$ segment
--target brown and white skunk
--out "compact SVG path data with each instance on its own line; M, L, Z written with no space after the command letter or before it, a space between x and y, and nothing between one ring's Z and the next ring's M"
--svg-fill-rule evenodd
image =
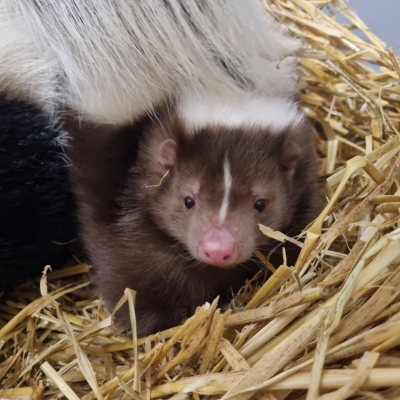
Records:
M177 324L198 306L220 295L225 300L261 268L252 256L255 249L270 251L274 245L258 230L259 223L294 236L317 215L318 203L316 187L317 175L313 143L308 125L295 103L277 98L248 98L217 105L208 100L190 98L175 102L157 110L155 119L147 116L132 126L126 126L116 131L114 126L72 123L67 127L72 136L70 156L73 166L71 174L79 206L82 239L95 268L94 283L109 309L113 309L127 286L137 291L136 311L139 335L150 334ZM129 317L126 308L119 316L119 320L129 327ZM294 260L297 251L290 249L289 262ZM278 252L277 262L283 261Z
M251 257L255 249L268 249L271 245L258 229L258 222L294 236L315 217L318 206L315 195L316 167L311 132L295 99L297 74L295 54L302 44L289 36L255 0L121 0L112 2L103 0L0 0L0 90L6 91L9 97L33 102L51 117L60 118L71 138L67 151L71 162L70 174L77 203L81 238L94 269L94 283L109 308L113 307L127 286L137 290L138 333L143 335L175 325L196 306L237 289L259 269ZM126 324L127 314L122 311L119 317Z

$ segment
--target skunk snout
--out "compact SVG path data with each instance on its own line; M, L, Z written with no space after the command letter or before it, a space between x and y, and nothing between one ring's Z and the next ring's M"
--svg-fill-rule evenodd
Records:
M238 249L234 238L228 230L212 228L205 234L200 242L198 249L198 256L203 262L220 267L229 267L236 263L238 256Z

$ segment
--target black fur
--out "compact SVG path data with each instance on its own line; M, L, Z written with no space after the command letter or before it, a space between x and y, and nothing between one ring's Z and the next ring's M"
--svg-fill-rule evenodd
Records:
M57 139L60 135L60 130L50 125L47 118L35 107L25 102L7 100L5 96L0 94L0 287L6 288L40 274L44 266L49 263L54 267L61 265L66 259L68 255L67 245L56 244L70 242L75 236L74 201L68 178L66 158L62 147Z

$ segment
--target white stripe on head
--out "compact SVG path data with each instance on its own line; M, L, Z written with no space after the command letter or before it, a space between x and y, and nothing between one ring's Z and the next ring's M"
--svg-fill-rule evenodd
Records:
M304 120L304 115L295 102L290 99L281 97L264 97L251 95L240 98L234 96L228 99L208 94L201 96L197 94L187 94L180 99L178 106L178 112L183 123L193 132L199 129L220 126L228 128L237 128L241 127L250 128L254 127L263 128L268 128L277 133L291 126L301 124Z
M229 161L227 154L225 156L223 164L224 187L224 195L219 215L219 223L223 223L226 217L228 211L229 205L229 201L232 183L232 178Z

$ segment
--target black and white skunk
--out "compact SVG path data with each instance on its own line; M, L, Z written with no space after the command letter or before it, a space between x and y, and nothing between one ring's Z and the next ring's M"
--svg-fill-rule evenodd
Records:
M0 89L17 98L35 103L52 116L61 110L76 112L82 119L100 123L124 124L136 120L171 98L193 93L207 99L210 95L227 98L251 93L263 96L289 98L296 94L296 63L294 55L301 45L299 41L286 35L282 26L276 23L256 0L121 0L115 1L93 0L0 0Z

